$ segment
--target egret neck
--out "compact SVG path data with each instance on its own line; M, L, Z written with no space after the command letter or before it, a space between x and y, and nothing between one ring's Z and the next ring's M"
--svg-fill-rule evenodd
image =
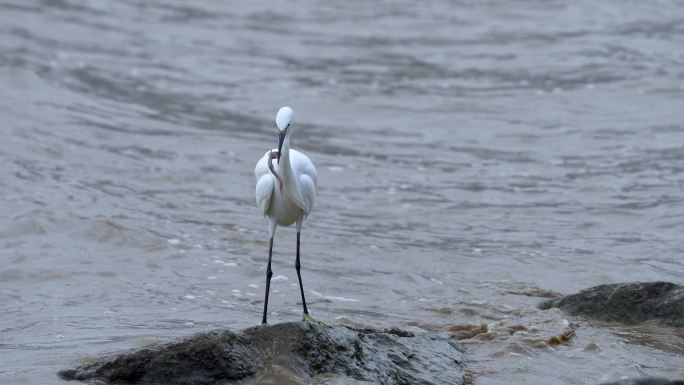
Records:
M285 192L289 198L293 200L302 211L307 207L304 200L295 176L290 163L290 127L283 131L283 137L281 140L278 163L278 167L284 188Z

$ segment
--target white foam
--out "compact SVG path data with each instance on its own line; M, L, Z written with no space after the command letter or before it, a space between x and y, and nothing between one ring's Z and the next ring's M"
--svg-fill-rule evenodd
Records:
M237 263L233 262L227 262L221 259L214 259L213 262L213 263L217 264L221 264L228 267L233 267L237 266ZM215 256L211 258L217 258L219 258Z
M349 302L359 302L359 300L357 299L348 298L335 296L326 296L323 298L334 301Z

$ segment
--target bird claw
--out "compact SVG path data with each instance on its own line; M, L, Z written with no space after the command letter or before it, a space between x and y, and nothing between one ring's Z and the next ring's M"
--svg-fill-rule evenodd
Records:
M328 328L332 328L332 326L322 321L317 320L312 317L308 314L304 314L302 317L302 321L308 322L315 323Z

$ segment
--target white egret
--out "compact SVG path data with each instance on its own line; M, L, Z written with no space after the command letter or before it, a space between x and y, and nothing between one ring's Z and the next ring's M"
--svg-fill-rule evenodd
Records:
M297 242L295 267L298 275L299 283L303 306L303 320L313 320L308 314L300 271L300 237L302 222L313 209L317 179L317 173L313 163L307 156L296 150L290 148L290 139L293 131L291 123L294 112L290 107L281 107L276 116L276 124L279 130L279 140L278 149L269 150L257 163L255 168L256 184L256 202L269 222L269 251L266 280L265 299L262 322L266 325L269 293L272 274L271 266L273 243L274 236L277 225L286 226L296 223L297 233ZM273 164L273 159L277 159L277 163Z

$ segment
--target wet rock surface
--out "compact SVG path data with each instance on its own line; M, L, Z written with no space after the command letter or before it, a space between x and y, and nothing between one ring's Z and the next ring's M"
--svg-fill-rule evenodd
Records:
M257 374L275 360L289 362L295 370L309 376L327 373L333 373L380 384L462 384L464 379L464 350L460 344L447 336L439 334L415 334L394 329L386 331L335 326L330 328L307 322L297 322L249 328L239 333L224 330L201 333L179 341L103 358L75 369L61 371L59 375L64 379L139 382L151 384L186 385L228 384Z
M600 320L622 322L628 324L633 324L653 320L657 320L667 325L677 327L684 327L684 287L673 283L661 281L657 282L643 282L601 285L584 290L576 294L569 295L545 301L538 306L542 309L557 307L573 315L581 315Z
M670 380L659 378L639 378L637 379L628 379L602 384L603 385L684 385L684 381L680 380Z

